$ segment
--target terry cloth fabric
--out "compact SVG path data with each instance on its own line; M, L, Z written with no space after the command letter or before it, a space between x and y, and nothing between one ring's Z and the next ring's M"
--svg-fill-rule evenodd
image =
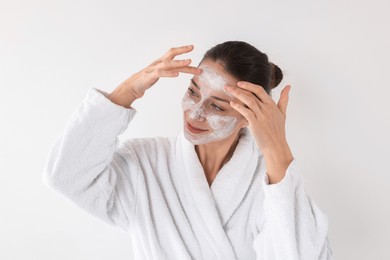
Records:
M243 259L286 260L329 260L334 258L327 235L328 229L328 218L304 191L304 180L295 158L288 167L285 177L278 183L269 185L264 157L256 145L248 129L243 129L239 141L231 159L221 168L213 182L209 185L193 144L187 140L182 131L177 137L132 138L120 143L117 137L125 131L137 112L133 107L125 108L110 101L106 92L90 87L86 97L72 115L65 128L56 139L51 149L41 178L46 185L98 219L120 228L131 236L136 260L188 259L223 260Z

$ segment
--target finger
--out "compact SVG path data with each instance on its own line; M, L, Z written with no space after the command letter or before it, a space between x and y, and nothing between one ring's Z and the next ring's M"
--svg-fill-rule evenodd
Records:
M230 106L236 110L245 117L247 121L251 124L253 122L257 119L256 115L251 109L247 108L240 104L234 101L230 101Z
M180 72L185 73L196 75L200 75L202 73L202 69L195 67L190 66L187 66L183 67L172 69L172 71Z
M291 88L291 85L287 85L282 91L280 97L280 98L277 105L279 109L280 109L285 116L286 116L287 107L289 98L289 92Z
M260 105L261 101L253 95L253 93L239 88L237 87L230 86L226 86L225 90L232 95L242 102L251 110L256 114L261 114Z
M250 91L259 99L260 99L263 103L268 104L274 101L273 100L264 89L262 86L258 85L248 82L245 81L241 81L237 83L237 86L243 89Z
M171 71L162 71L159 73L159 77L175 77L179 76L179 72Z
M187 53L193 50L194 46L192 45L185 45L187 46L174 47L170 48L161 58L162 60L167 59L172 59L176 56L185 53Z
M168 59L164 60L160 63L156 65L155 64L156 68L164 70L168 70L172 69L186 66L190 64L191 63L191 59L179 60L166 60Z

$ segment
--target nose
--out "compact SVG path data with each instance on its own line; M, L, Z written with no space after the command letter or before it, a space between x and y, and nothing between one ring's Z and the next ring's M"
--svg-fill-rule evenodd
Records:
M201 121L201 122L205 121L205 119L206 115L204 110L202 106L198 104L198 105L194 107L194 108L190 110L189 117L194 120Z
M206 119L202 116L198 116L200 117L194 119L197 121L204 122L205 120Z

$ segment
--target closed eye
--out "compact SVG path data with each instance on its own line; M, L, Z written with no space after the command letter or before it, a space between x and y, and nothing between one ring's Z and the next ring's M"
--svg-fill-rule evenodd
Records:
M188 87L188 91L190 95L194 96L198 96L198 95L192 88ZM213 103L210 105L215 109L222 112L225 111L225 110Z
M224 111L224 109L223 109L218 106L214 104L211 104L211 106L212 106L216 109L220 111Z
M197 96L196 92L192 89L189 87L188 90L190 94L190 95Z

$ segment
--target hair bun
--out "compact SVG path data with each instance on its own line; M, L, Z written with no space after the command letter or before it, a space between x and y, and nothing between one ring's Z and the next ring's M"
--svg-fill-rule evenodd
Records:
M276 65L274 63L270 62L272 69L272 73L271 88L274 88L279 85L283 78L283 74L281 69Z

